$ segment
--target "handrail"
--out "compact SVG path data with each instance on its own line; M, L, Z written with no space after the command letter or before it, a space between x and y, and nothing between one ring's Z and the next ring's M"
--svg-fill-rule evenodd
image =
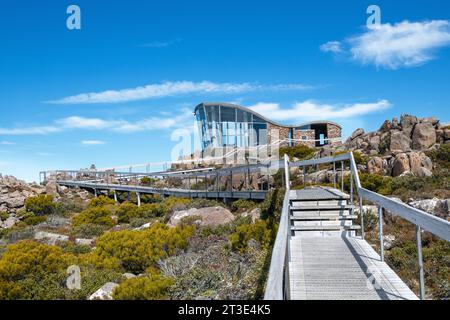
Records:
M287 247L288 236L287 232L289 227L288 225L289 207L289 191L286 191L285 194L278 232L276 238L273 248L267 284L264 299L267 300L282 300L285 298L284 293L284 279L286 263Z

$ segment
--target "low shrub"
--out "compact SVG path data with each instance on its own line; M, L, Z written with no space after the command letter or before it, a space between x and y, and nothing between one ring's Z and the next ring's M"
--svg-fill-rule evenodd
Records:
M5 211L0 211L0 221L5 221L9 218L9 214Z
M135 204L128 202L123 202L119 207L116 213L118 217L118 223L129 223L133 219L146 219L158 217L165 215L165 206L160 203L149 203L151 204L143 203L140 207Z
M112 199L108 197L104 196L98 196L100 197L96 197L90 200L88 207L91 208L99 207L103 207L107 205L115 205L115 201Z
M94 255L93 260L101 263L103 259L109 259L116 260L125 271L136 273L140 273L149 267L154 265L159 259L173 254L187 247L189 238L193 235L195 228L188 226L182 226L171 228L161 223L154 223L150 228L140 231L132 231L128 230L113 232L109 232L104 234L96 240L96 250L91 253Z
M393 179L388 176L383 176L376 174L361 173L359 176L362 187L371 191L384 195L388 195L392 194L392 185ZM345 190L350 191L350 176L346 176L344 179L344 186ZM355 191L355 185L354 188Z
M5 299L32 299L61 298L61 287L59 283L65 276L65 271L75 260L73 256L64 252L61 248L38 243L33 241L23 241L16 244L9 245L6 251L0 260L0 300Z
M34 226L38 225L46 221L48 219L44 216L29 216L22 221L28 225L33 226Z
M82 238L86 238L88 239L100 236L101 235L110 228L109 226L105 225L86 223L87 224L82 224L74 226L71 231L72 236Z
M95 206L97 207L91 207L85 210L73 218L72 221L73 226L76 227L85 224L95 224L107 226L111 227L115 225L115 223L111 216L111 212L107 208L101 207Z
M163 300L167 298L167 293L169 288L174 284L174 280L157 274L150 274L150 275L128 279L123 282L117 287L115 289L113 293L113 298L116 300Z
M32 212L34 215L39 216L54 214L56 210L56 206L57 206L52 195L40 195L35 197L30 197L25 200L25 211L28 212Z
M266 249L270 246L272 239L273 232L270 227L265 220L260 220L252 224L245 224L237 227L236 232L230 235L230 239L233 250L241 252L245 252L247 248L248 241L252 239L258 242L262 247Z
M285 154L289 156L290 159L296 158L300 160L304 160L309 159L314 155L315 151L316 150L305 145L297 145L290 147L291 146L286 147L282 147L279 149L279 153L282 158Z
M233 202L231 206L233 212L239 212L241 213L246 211L250 211L256 208L259 205L255 202L250 200L244 199L240 199L238 200Z

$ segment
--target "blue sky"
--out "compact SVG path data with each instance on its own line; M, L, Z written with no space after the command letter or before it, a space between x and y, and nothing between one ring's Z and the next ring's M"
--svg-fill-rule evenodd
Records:
M170 140L174 129L193 127L193 108L201 101L234 102L254 109L281 122L293 124L309 120L333 120L342 124L346 136L359 127L374 131L386 119L405 113L439 117L444 123L449 121L450 85L448 79L450 72L450 3L446 1L338 1L244 1L91 1L37 1L3 0L0 11L0 172L29 180L37 180L39 170L79 168L95 163L99 167L168 160L175 142ZM74 3L81 8L82 30L68 30L66 26L66 8ZM381 26L368 30L366 9L372 3L381 7Z

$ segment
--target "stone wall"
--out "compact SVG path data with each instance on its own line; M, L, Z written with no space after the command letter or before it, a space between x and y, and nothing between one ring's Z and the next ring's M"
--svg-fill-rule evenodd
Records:
M338 126L334 124L327 124L327 131L328 137L329 139L342 138L342 129ZM331 145L337 147L342 145L342 141L334 141L336 142L331 142Z
M295 141L295 144L301 144L306 145L310 147L315 147L315 131L313 130L294 130L294 134L293 138L296 140L304 140L303 137L306 137L306 140L311 140L309 141L303 141L305 142L299 141Z
M269 138L268 140L269 144L273 143L277 140L284 140L289 139L289 128L277 126L272 124L268 123L268 130ZM272 130L277 130L278 132L278 136L272 132Z

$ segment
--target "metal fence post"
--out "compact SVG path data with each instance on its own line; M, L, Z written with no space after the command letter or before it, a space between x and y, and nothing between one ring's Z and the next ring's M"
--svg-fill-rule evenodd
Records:
M364 223L364 218L363 203L363 199L361 195L359 198L360 215L361 231L361 236L363 240L365 238Z
M421 300L425 300L425 288L424 271L423 262L422 249L421 232L421 228L420 226L416 226L416 238L418 253L419 274L420 290L420 298Z
M353 172L354 171L350 170L350 201L352 205L353 203Z
M345 162L341 161L341 191L344 192L344 163Z
M383 229L383 209L381 206L378 208L379 222L379 230L380 248L380 257L382 262L384 262L384 248Z
M334 187L336 190L337 185L336 187L337 182L336 171L336 164L337 163L333 162L333 179Z
M284 157L285 171L285 176L286 190L289 191L290 189L290 175L289 162L289 158L285 153Z

